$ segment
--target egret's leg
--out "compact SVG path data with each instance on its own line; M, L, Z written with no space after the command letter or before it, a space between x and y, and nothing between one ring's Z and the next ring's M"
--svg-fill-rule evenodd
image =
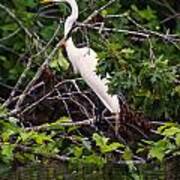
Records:
M119 117L120 119L119 113L115 113L115 135L118 136L119 132L120 122L118 121L120 121Z

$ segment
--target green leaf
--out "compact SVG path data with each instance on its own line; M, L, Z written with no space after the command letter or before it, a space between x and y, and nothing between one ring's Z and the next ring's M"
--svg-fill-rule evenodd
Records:
M176 126L176 124L171 122L169 122L165 123L165 124L161 126L157 129L159 133L162 133L166 128L170 128L171 127Z
M30 140L30 138L31 140L34 133L33 131L27 132L22 131L21 133L20 131L20 135L18 139L20 142L20 139L23 143Z
M13 160L13 155L14 145L12 144L6 143L2 145L1 146L2 151L1 149L1 154L3 157L3 161L7 163L8 163L8 162Z
M37 144L43 144L45 142L53 142L53 141L51 137L45 134L41 133L42 134L37 134L32 137L32 139L34 139Z
M117 142L115 142L107 144L109 139L109 138L104 137L99 135L100 134L94 133L93 136L93 140L97 141L96 142L96 145L99 146L100 150L102 153L106 153L111 152L119 148L125 147L124 146L124 145Z
M175 92L178 93L179 97L180 95L180 85L179 85L175 87Z
M76 158L80 158L83 153L83 147L75 147L73 151Z
M8 113L7 109L0 104L0 115L4 115Z
M176 135L178 133L180 133L180 128L175 127L171 127L169 128L164 130L161 134L165 136L170 137Z
M180 134L179 132L176 136L176 145L180 147Z
M102 150L103 153L106 153L111 152L118 149L119 148L123 148L124 146L124 145L117 142L114 142L105 146L104 147Z
M132 160L133 156L133 154L129 147L126 147L126 148L123 154L123 159L127 161L130 160Z
M16 133L12 130L10 129L8 129L2 133L2 138L4 143L5 142L9 141L9 138Z
M32 131L28 132L21 132L20 134L20 138L18 140L20 141L21 139L23 143L27 143L31 141L32 140L33 140L38 144L43 144L45 142L51 142L53 141L51 137L50 136L45 134L46 133L39 133Z
M102 167L106 162L106 161L103 157L95 155L96 154L91 154L93 155L85 156L83 158L83 163L93 165L93 164L99 166L97 167Z
M93 136L93 140L97 141L96 142L96 145L100 147L101 147L107 144L107 143L109 139L109 138L104 137L99 135L100 134L94 133Z
M156 158L160 161L162 161L166 154L169 149L171 149L171 143L166 139L162 139L164 140L160 140L154 143L154 144L151 148L149 152L149 156L153 158Z

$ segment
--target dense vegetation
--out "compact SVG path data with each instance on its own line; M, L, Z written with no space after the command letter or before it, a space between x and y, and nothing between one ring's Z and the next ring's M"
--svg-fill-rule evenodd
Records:
M43 5L37 0L15 0L9 1L1 0L0 5L0 124L0 158L3 162L8 163L14 160L21 163L28 161L42 160L46 158L53 158L65 161L92 163L101 165L110 160L117 161L121 159L127 160L136 159L142 161L146 158L146 154L161 161L168 155L178 155L180 145L180 128L178 124L180 112L180 4L175 0L151 0L147 1L139 0L121 0L77 1L80 9L80 17L72 36L78 47L85 44L92 48L98 53L99 61L97 72L103 77L109 77L109 92L120 94L125 109L122 113L131 113L124 115L123 128L119 133L121 137L117 138L109 128L112 124L108 120L92 125L89 120L94 118L95 111L93 107L103 108L97 98L80 78L74 75L71 68L60 47L60 41L63 36L63 24L66 17L70 12L70 8L64 4L56 5ZM151 125L151 121L160 122L164 125L155 132L161 135L156 142L147 140L147 133L151 137L150 133L155 127ZM126 122L135 125L143 135L132 138L131 129L127 128ZM145 138L140 145L131 146L135 140L139 142L141 138ZM144 152L142 158L133 154L138 148L138 153ZM164 124L167 120L174 122Z

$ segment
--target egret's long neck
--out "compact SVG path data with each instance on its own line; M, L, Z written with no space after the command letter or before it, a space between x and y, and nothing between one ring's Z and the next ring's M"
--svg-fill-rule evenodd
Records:
M66 18L64 33L65 37L69 35L68 34L72 28L74 23L75 23L78 18L79 11L78 10L78 6L75 0L66 0L66 1L70 6L72 11L70 16L68 16L67 20Z
M78 6L75 0L68 0L66 1L70 4L72 11L72 12L70 16L74 18L75 18L75 22L78 18L79 10L78 11Z
M72 39L72 37L69 37L66 41L66 47L67 51L68 49L72 49L71 50L76 48L76 47Z

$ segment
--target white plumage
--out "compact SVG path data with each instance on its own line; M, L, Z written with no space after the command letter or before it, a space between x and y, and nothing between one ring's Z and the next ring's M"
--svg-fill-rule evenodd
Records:
M108 80L106 78L102 79L96 73L96 67L98 62L97 55L93 50L87 47L81 48L77 48L74 44L72 38L73 37L68 37L69 33L72 29L74 24L78 18L78 13L79 15L77 4L75 0L43 0L43 2L66 2L71 6L72 12L70 16L68 16L65 22L64 35L65 39L67 39L65 43L65 46L68 57L73 67L74 73L79 73L82 77L84 80L95 93L99 98L105 106L111 113L116 114L116 132L117 134L118 126L118 122L117 118L119 117L120 107L119 101L117 95L112 95L108 94L108 88L107 84Z
M85 81L91 88L100 99L105 106L111 113L115 113L120 112L119 100L118 99L117 95L112 95L108 94L108 89L107 82L108 82L106 78L101 79L96 73L96 67L98 62L97 55L92 49L86 47L82 48L76 48L72 40L72 38L70 38L66 41L65 45L68 57L71 62L73 66L73 69L75 73L80 73L80 74L83 78Z

